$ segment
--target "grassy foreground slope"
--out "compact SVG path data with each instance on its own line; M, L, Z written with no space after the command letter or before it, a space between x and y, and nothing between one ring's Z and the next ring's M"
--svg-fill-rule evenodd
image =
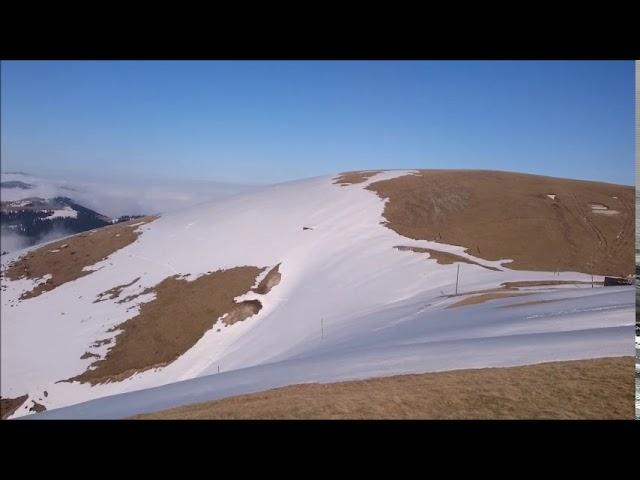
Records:
M553 362L519 367L475 369L413 375L404 375L328 384L311 384L297 385L210 402L184 406L164 411L136 416L135 419L634 419L634 357L617 357L574 361Z

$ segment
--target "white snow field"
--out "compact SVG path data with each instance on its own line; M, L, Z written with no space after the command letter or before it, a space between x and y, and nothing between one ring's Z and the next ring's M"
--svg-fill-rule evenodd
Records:
M47 216L48 219L59 218L77 218L77 211L70 207L66 206L61 209L53 210L51 214Z
M501 286L502 282L525 280L592 280L590 275L573 272L534 272L510 270L500 261L490 262L465 254L463 247L407 239L382 225L384 202L373 192L364 189L369 183L412 173L408 171L385 171L362 183L344 187L334 184L331 176L284 183L166 214L151 223L135 227L143 232L137 240L90 268L94 272L29 300L17 300L21 293L34 287L33 280L3 281L1 339L1 396L12 399L28 393L29 399L11 418L26 416L33 399L49 410L26 418L115 418L297 383L322 382L455 369L522 365L548 361L634 355L634 287L592 287L586 284L539 288L528 296L503 298L486 303L448 309L461 298L445 297L454 292L458 265L460 265L460 293ZM133 303L118 304L116 299L93 303L100 293L141 276L138 282L123 290L121 298L155 285L168 276L190 274L189 281L209 271L245 265L272 267L279 264L282 279L267 295L247 294L240 299L260 298L263 307L258 314L227 327L218 322L194 346L168 366L139 373L125 380L97 385L57 382L83 373L95 359L79 359L87 350L103 356L112 345L90 348L92 343L118 334L107 330L136 315L139 309L130 306L154 299L154 293L141 296ZM453 253L502 270L494 271L470 264L440 265L425 254L394 249L399 245L424 247ZM1 257L3 266L25 253L24 249ZM506 309L496 306L555 299Z

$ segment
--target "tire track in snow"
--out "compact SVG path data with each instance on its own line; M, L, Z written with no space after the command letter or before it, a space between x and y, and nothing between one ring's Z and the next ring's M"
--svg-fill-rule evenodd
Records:
M130 258L135 258L146 261L155 265L157 265L169 269L173 274L178 275L179 273L170 263L158 262L155 261L140 255L134 254L130 254Z

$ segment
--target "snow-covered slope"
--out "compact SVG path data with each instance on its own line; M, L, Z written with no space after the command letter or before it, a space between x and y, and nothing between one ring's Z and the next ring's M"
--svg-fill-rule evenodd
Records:
M476 305L457 310L425 309L419 300L389 308L379 313L327 326L323 339L319 330L308 342L309 353L270 363L234 370L211 374L163 386L106 397L24 418L65 419L114 419L295 384L316 382L320 383L403 374L470 368L503 367L551 361L629 355L633 351L629 344L629 319L634 308L627 287L615 287L610 290L573 289L529 296L526 301L563 298L557 304L549 303L524 307L516 312L499 306L517 303L515 299L499 300L496 305Z
M461 299L446 297L454 292L458 266L460 270L459 290L463 293L498 287L504 282L530 280L579 280L591 282L590 274L518 271L466 254L462 247L405 238L382 225L384 202L365 187L372 182L412 174L407 171L385 171L355 185L337 186L329 176L285 183L171 213L135 228L142 232L138 239L90 268L93 272L26 301L18 297L35 285L33 280L2 281L1 396L12 399L28 393L29 399L13 416L27 415L32 401L45 406L49 412L37 416L116 417L287 384L474 367L515 365L547 361L633 354L634 287L591 288L591 284L557 286L522 298L510 297L483 304L446 308ZM102 292L140 278L122 290L122 297L152 288L169 276L190 274L189 281L216 270L244 266L268 267L263 274L278 264L281 282L263 295L251 291L238 300L259 299L263 308L255 315L229 326L219 322L176 360L163 367L150 369L117 381L94 385L76 382L59 382L84 373L96 358L80 358L94 342L117 336L118 326L141 311L138 303L154 301L153 292L121 304L117 299L94 302ZM397 250L397 245L422 247L453 253L480 264L440 264L423 253ZM539 300L557 301L510 308L495 307ZM3 268L25 252L16 252L2 257ZM103 357L113 344L96 347L90 351ZM99 398L105 398L56 412L51 410Z

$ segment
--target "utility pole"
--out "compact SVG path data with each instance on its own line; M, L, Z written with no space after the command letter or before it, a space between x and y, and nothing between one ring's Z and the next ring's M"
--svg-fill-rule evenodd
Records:
M458 263L457 267L456 284L455 291L455 295L459 294L458 293L458 286L459 272L460 266Z
M324 337L323 320L323 318L321 318L321 339L325 338Z
M217 367L218 375L220 372L220 370L219 363Z

